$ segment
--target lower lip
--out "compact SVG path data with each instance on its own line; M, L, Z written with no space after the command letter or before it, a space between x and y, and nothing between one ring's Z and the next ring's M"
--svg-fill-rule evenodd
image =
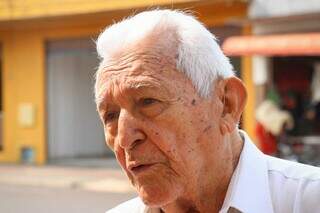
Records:
M135 175L143 173L150 169L154 164L150 164L148 165L144 165L136 167L130 170L135 174Z

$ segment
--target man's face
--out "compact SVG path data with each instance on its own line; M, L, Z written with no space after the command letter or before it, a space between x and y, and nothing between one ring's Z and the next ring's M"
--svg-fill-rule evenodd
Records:
M224 173L217 165L223 159L221 143L222 137L219 130L219 118L223 110L216 94L207 99L199 97L190 80L182 73L176 70L174 61L170 54L166 56L156 50L152 51L148 48L148 51L138 50L120 54L107 64L97 80L98 108L99 114L103 122L106 142L114 152L118 161L145 203L151 206L159 206L164 205L195 192L195 188L203 181L213 182L218 181L206 176L209 169L217 173ZM218 162L214 165L207 164L214 161Z

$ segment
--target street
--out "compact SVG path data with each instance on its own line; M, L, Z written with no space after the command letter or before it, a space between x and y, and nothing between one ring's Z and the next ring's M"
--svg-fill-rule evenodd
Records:
M135 196L134 192L124 193L100 192L90 191L74 188L67 188L63 187L59 188L54 187L14 185L8 184L0 184L0 213L28 213L47 212L45 213L69 212L86 213L91 212L93 213L104 212L118 204Z
M0 165L0 213L55 213L59 212L96 213L104 212L122 202L136 196L135 191L124 174L119 167L113 158L100 160L90 159L74 159L60 164L40 166L30 165Z

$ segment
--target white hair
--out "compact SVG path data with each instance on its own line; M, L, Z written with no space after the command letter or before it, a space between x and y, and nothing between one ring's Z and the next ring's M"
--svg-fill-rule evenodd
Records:
M165 27L165 29L173 29L178 41L176 64L176 68L190 78L198 93L203 97L208 97L211 92L212 82L219 77L224 78L234 76L233 68L228 59L223 53L216 41L216 38L193 16L180 11L170 10L154 10L143 12L108 27L101 33L97 40L97 50L98 54L101 59L100 67L97 72L97 80L101 71L103 73L103 65L114 52L118 50L125 49L126 46L131 45L142 40L152 33L158 27ZM160 35L170 39L170 32L164 30Z

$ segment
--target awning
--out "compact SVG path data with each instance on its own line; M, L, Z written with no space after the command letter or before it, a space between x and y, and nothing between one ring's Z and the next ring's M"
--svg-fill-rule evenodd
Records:
M287 56L320 55L320 33L307 33L303 34L293 34L271 35L265 35L261 36L257 35L247 36L240 36L228 37L223 44L222 48L225 54L231 56L257 55L272 56Z

